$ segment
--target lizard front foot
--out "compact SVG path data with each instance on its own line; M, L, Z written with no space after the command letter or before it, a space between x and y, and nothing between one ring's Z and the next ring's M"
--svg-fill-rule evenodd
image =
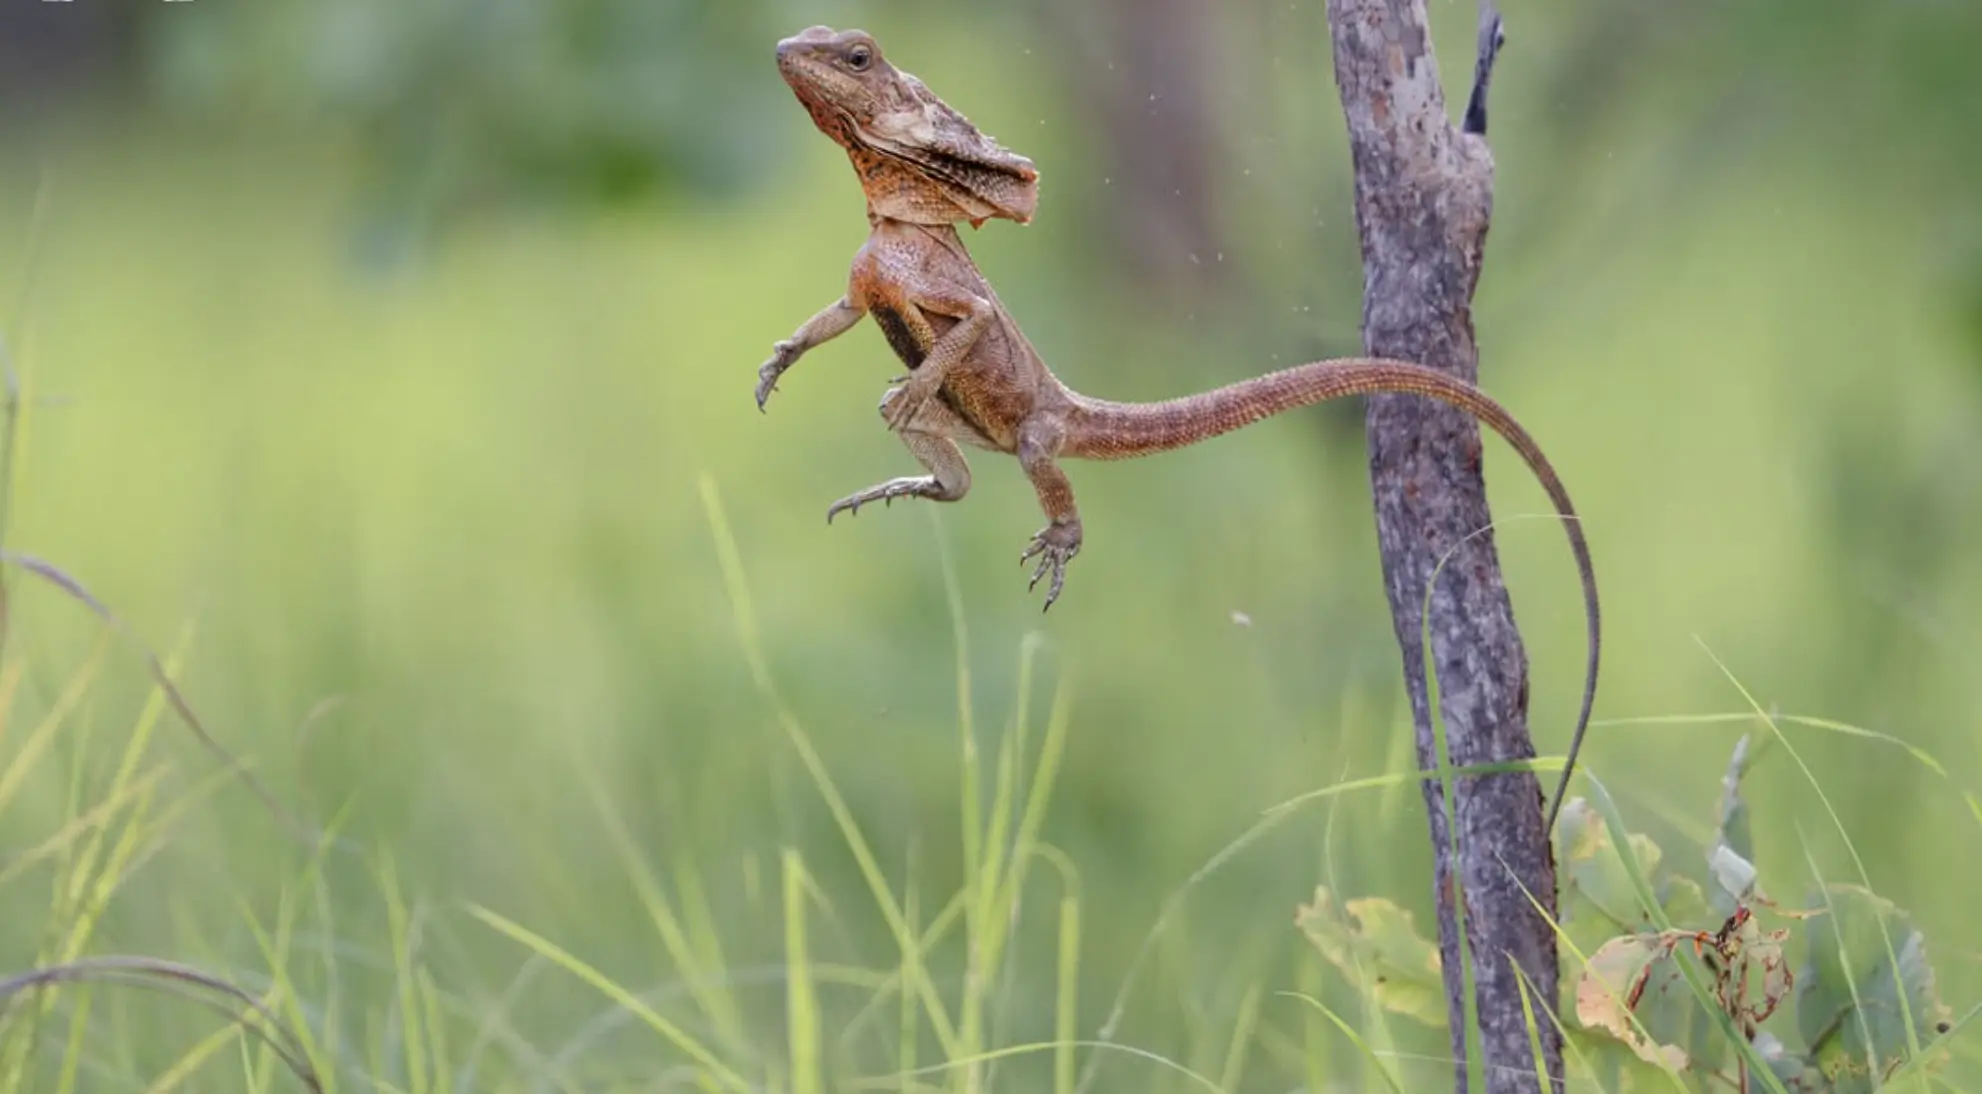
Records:
M1021 565L1037 555L1038 561L1028 585L1030 592L1050 570L1051 579L1042 611L1050 608L1060 595L1064 582L1066 565L1079 553L1082 541L1082 531L1078 521L1051 524L1039 531L1020 557Z
M900 385L885 394L880 406L882 416L889 429L899 432L904 430L907 425L930 399L934 397L941 384L927 370L915 373L899 381Z
M781 376L796 360L800 352L798 344L794 339L785 339L775 343L773 356L761 365L758 371L758 382L755 389L755 397L760 413L764 411L768 399L774 390Z
M828 508L826 519L829 524L841 511L856 515L860 506L880 500L884 505L891 504L892 500L899 497L921 497L939 493L941 489L934 476L913 476L896 478L850 495L835 502Z

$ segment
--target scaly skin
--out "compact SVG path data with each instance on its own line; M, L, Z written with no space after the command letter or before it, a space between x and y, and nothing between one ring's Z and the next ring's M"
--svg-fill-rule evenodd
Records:
M1036 559L1029 589L1051 574L1044 607L1059 599L1068 563L1082 548L1082 524L1061 458L1124 459L1185 447L1288 410L1346 396L1393 392L1429 396L1464 410L1499 433L1524 459L1562 515L1586 597L1589 649L1583 702L1548 825L1560 807L1593 707L1600 648L1599 601L1588 548L1568 494L1535 441L1502 405L1464 381L1416 363L1376 358L1331 359L1293 367L1198 394L1156 403L1118 403L1086 397L1062 384L1035 351L967 253L955 224L1001 217L1026 224L1036 208L1038 174L1030 160L1004 149L908 74L892 67L865 32L814 27L778 43L777 67L819 129L847 150L867 200L871 233L854 258L846 292L774 347L774 355L760 367L755 396L761 411L780 379L804 354L871 315L910 372L885 393L878 410L927 473L892 479L833 502L826 517L907 496L954 503L966 496L972 479L961 445L1017 456L1048 521L1021 554L1021 563Z

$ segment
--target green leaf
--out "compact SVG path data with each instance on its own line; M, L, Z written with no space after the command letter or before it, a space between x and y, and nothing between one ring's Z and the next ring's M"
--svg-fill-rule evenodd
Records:
M1722 794L1719 802L1715 845L1708 851L1708 864L1717 884L1712 896L1714 911L1723 919L1733 914L1737 905L1754 890L1758 872L1755 867L1749 809L1740 794L1740 783L1752 760L1750 749L1753 739L1746 734L1737 741L1722 781Z
M1722 795L1719 805L1717 840L1745 859L1753 862L1754 854L1748 808L1740 793L1740 784L1753 759L1749 750L1753 738L1745 735L1737 742L1722 781Z
M1758 892L1758 871L1753 864L1724 844L1718 844L1709 852L1707 859L1709 870L1716 883L1713 899L1715 908L1721 911L1723 916L1730 915L1737 905L1749 902Z
M1690 1061L1688 1054L1677 1046L1658 1042L1648 1029L1641 1031L1633 1014L1648 983L1660 949L1654 936L1626 936L1613 939L1590 956L1589 965L1578 978L1575 996L1575 1015L1586 1030L1604 1033L1630 1048L1641 1059L1674 1070L1686 1067Z
M1827 1085L1822 1074L1808 1059L1790 1053L1780 1039L1767 1031L1758 1033L1753 1043L1758 1053L1768 1065L1771 1072L1791 1091L1815 1093L1826 1089ZM1747 1086L1750 1092L1759 1092L1768 1088L1757 1077L1750 1076Z
M1675 875L1665 880L1657 889L1661 905L1669 921L1677 927L1700 929L1716 926L1725 919L1712 909L1700 884L1691 878L1680 875Z
M1576 982L1575 1015L1584 1028L1603 1032L1618 1040L1647 1062L1674 1069L1717 1070L1728 1051L1713 1015L1702 1006L1681 977L1679 947L1694 944L1690 931L1646 932L1617 938L1600 947Z
M1567 879L1563 896L1565 920L1569 917L1571 897L1587 903L1622 930L1631 930L1646 923L1631 877L1599 813L1580 797L1565 804L1558 822L1560 849L1559 860ZM1650 877L1662 859L1662 850L1646 836L1631 833L1631 847L1645 876Z
M1556 835L1562 882L1559 919L1566 937L1582 953L1589 954L1616 935L1656 930L1658 925L1644 911L1639 891L1602 818L1586 799L1576 798L1565 803L1558 820ZM1718 925L1726 916L1713 914L1698 883L1675 874L1652 886L1671 923L1700 929ZM1631 851L1648 879L1662 863L1662 849L1642 832L1629 834ZM1563 960L1568 968L1577 964L1565 944Z
M1297 911L1297 925L1331 964L1385 1009L1439 1029L1447 1025L1447 1011L1437 944L1417 933L1411 912L1386 899L1367 898L1348 901L1338 910L1328 889L1318 886L1314 901Z
M1721 987L1723 995L1738 1012L1734 1016L1750 1029L1769 1019L1789 996L1793 985L1784 945L1789 936L1788 929L1763 930L1758 919L1751 915L1743 918L1721 955L1727 967Z
M1829 915L1812 922L1807 960L1799 975L1796 996L1798 1026L1816 1064L1841 1094L1873 1090L1875 1075L1882 1078L1907 1060L1914 1045L1925 1045L1947 1028L1952 1012L1939 998L1923 935L1913 927L1910 917L1889 901L1859 886L1835 885L1827 888Z
M1572 1074L1570 1078L1589 1082L1571 1082L1570 1089L1592 1089L1614 1094L1644 1094L1655 1091L1667 1094L1685 1088L1663 1069L1642 1059L1626 1045L1604 1031L1579 1029L1572 1026L1566 1030L1566 1040L1574 1050L1565 1056L1579 1059L1588 1066Z

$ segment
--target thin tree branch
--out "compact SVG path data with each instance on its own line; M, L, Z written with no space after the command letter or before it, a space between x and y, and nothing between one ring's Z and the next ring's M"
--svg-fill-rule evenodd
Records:
M1473 88L1462 129L1449 121L1422 0L1328 0L1336 79L1350 138L1365 282L1363 332L1369 354L1417 361L1471 381L1479 370L1470 310L1491 215L1494 163L1485 141L1487 85L1503 39L1498 12L1482 3ZM1368 447L1382 567L1416 725L1417 756L1422 769L1441 766L1429 688L1434 677L1452 765L1467 765L1533 758L1526 716L1528 667L1497 557L1485 495L1480 430L1471 417L1428 399L1391 395L1368 399ZM1553 914L1556 886L1538 782L1526 772L1465 779L1448 789L1436 778L1422 784L1436 854L1434 882L1458 1091L1468 1091L1467 954L1486 1089L1493 1093L1536 1090L1536 1070L1520 998L1524 975L1553 1010L1559 979L1553 929L1523 891L1533 892ZM1540 1031L1545 1067L1560 1082L1560 1036L1545 1018Z

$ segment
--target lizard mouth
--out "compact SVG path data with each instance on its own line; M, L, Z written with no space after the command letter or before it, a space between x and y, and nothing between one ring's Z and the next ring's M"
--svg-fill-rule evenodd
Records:
M781 77L796 90L803 92L801 85L811 81L811 67L807 63L807 59L799 48L794 48L794 40L787 39L779 44L776 56L776 64Z

